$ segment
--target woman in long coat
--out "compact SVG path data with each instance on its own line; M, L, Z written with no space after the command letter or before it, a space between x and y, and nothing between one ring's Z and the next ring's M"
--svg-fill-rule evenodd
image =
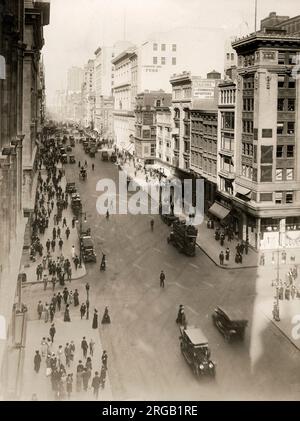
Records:
M70 316L69 309L69 305L67 305L64 313L64 320L65 322L69 322L71 321Z
M100 323L104 324L108 324L112 321L110 321L110 317L108 313L108 307L105 307L105 310L103 315L102 322Z
M74 299L74 305L75 307L79 305L79 294L77 289L75 289L75 291L73 295Z
M98 313L96 309L95 308L94 313L92 327L93 329L97 329L98 327Z

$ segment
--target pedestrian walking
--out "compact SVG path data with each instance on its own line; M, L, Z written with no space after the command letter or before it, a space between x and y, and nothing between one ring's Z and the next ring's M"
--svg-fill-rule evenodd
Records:
M65 232L65 234L68 241L68 239L70 234L70 230L68 226Z
M154 229L154 221L152 218L150 222L151 229L152 233Z
M66 362L66 367L70 368L70 360L71 362L70 353L70 347L69 343L66 343L66 345L64 349L65 358Z
M104 389L105 385L106 377L106 371L107 371L105 367L102 365L101 369L100 378L100 384L102 389Z
M73 374L68 374L66 381L66 387L68 399L70 400L71 395L73 387Z
M40 369L41 361L41 356L38 350L35 351L34 362L34 369L36 373L38 373Z
M59 345L59 347L57 351L57 362L59 368L62 364L62 360L64 352L63 349L62 345Z
M53 322L55 311L53 304L51 303L49 308L50 322L51 323Z
M230 250L227 246L227 248L225 252L225 257L226 261L229 261L230 254Z
M108 311L108 307L105 307L105 309L101 323L104 324L110 324L111 322L110 317Z
M72 259L74 260L75 258L75 247L73 244L71 250Z
M73 293L72 289L69 293L69 298L68 296L69 300L69 304L73 304Z
M54 324L52 324L49 330L49 334L51 339L52 344L54 341L54 337L56 333L56 329Z
M77 289L75 289L74 294L74 307L77 307L79 304L79 294Z
M64 303L67 305L69 293L67 287L65 287L63 291L63 295Z
M50 250L51 243L49 237L46 243L46 247L48 253Z
M94 171L94 163L92 163L92 171Z
M76 219L74 216L72 219L72 229L76 228L75 227L75 223Z
M83 357L86 358L87 358L88 344L85 337L84 336L81 342L81 348L83 353Z
M67 304L64 314L64 322L71 322L69 309L69 305Z
M264 266L265 264L265 256L263 252L260 256L260 265Z
M106 214L106 218L108 221L109 217L109 212L107 208Z
M37 307L38 319L40 320L42 316L43 310L44 309L43 306L42 302L40 300Z
M45 302L44 309L44 315L45 323L47 323L49 319L49 305L46 303Z
M95 308L94 312L92 326L93 329L97 329L98 327L98 312Z
M100 386L100 377L98 371L96 371L95 374L94 378L92 379L92 383L93 393L96 400L98 399L99 392Z
M165 287L165 275L163 270L161 270L160 277L160 287L163 288Z
M67 222L65 216L63 219L63 228L66 227L67 227Z
M57 303L58 311L61 311L61 305L62 297L60 292L58 292L57 299Z
M45 337L43 337L41 343L41 351L42 357L46 357L47 356L48 348L47 342Z
M107 352L105 349L102 354L101 359L103 367L107 370L107 365L108 357Z
M57 237L60 238L61 236L61 230L59 226L58 225L57 232Z
M55 287L57 280L55 275L53 275L51 279L52 287L52 291L56 290L55 289Z
M224 253L222 250L221 253L219 255L220 265L223 265L224 263Z
M89 370L85 367L82 373L82 378L83 390L86 391L87 391L88 387L89 380L91 376L91 371Z
M94 352L95 343L93 339L91 338L89 345L89 351L91 356L93 356Z
M74 262L76 272L79 264L79 259L77 255L75 255Z
M85 303L82 303L80 309L81 318L82 320L86 312L86 307Z
M56 241L53 239L51 242L51 246L53 254L55 251Z

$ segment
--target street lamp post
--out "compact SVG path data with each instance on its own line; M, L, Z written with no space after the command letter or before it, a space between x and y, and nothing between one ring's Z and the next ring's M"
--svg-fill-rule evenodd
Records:
M276 288L276 295L274 298L277 300L274 302L273 309L273 317L275 321L280 321L279 306L279 285L280 281L279 276L279 261L280 255L279 257L280 251L278 248L277 253L277 272L275 284ZM274 252L272 258L272 263L275 263L274 254Z

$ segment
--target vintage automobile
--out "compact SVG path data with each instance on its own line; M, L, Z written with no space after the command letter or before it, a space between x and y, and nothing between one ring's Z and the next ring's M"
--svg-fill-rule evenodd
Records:
M193 225L189 225L184 221L174 221L172 230L167 238L168 243L172 243L180 252L185 254L188 256L195 256L196 252L196 242L198 231Z
M96 254L94 250L94 244L92 238L89 236L82 236L80 239L80 243L83 261L86 263L87 262L96 262Z
M217 306L212 314L212 318L213 322L218 329L223 335L226 341L229 342L235 339L244 340L245 330L248 324L248 322L244 317L242 313L236 309L224 309L223 307Z
M117 154L114 152L112 153L110 158L111 162L115 163L117 160Z
M68 162L68 158L67 154L63 154L61 157L61 161L63 164L67 164Z
M76 193L76 191L77 191L75 182L67 182L66 187L66 192L69 193Z
M208 340L204 335L201 329L197 327L190 326L186 328L180 327L181 336L179 337L180 341L180 348L183 355L186 361L190 366L197 377L201 377L205 375L209 375L215 378L215 374L216 364L210 358L211 353L208 344Z
M162 214L161 217L163 221L164 222L169 226L171 226L174 222L178 222L179 221L179 217L171 214Z
M72 163L76 163L75 156L73 155L69 155L69 163L74 164Z
M85 168L81 168L80 172L79 173L79 178L85 181L87 178L87 172Z
M66 148L67 153L68 152L72 152L72 148L69 144Z
M75 147L75 141L74 136L70 136L69 141L70 141L70 145L71 147Z

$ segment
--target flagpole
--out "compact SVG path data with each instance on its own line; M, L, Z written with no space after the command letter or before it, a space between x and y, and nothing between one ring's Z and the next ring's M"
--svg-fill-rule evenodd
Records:
M257 0L255 0L255 34L257 31Z

